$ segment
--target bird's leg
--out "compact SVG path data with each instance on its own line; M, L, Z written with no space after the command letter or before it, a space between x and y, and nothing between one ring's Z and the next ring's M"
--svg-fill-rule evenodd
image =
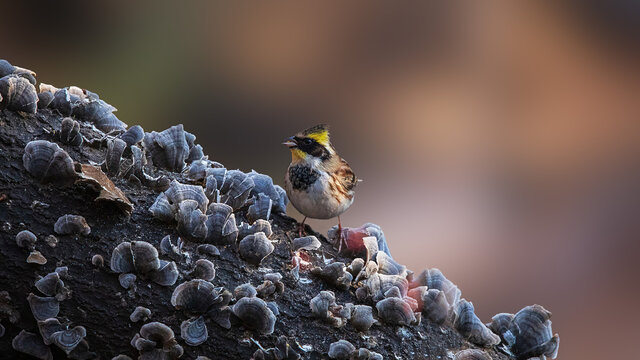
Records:
M304 224L306 220L307 217L305 216L303 220L299 225L299 237L303 237L304 231Z
M339 245L338 250L338 254L339 252L340 254L343 243L342 229L341 224L340 218L338 215L338 243ZM345 244L346 246L346 243Z

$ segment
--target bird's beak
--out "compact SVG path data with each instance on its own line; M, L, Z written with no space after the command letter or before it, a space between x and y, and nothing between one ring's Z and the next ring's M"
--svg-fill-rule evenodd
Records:
M289 148L293 148L297 147L297 143L294 136L291 137L285 140L282 144L288 146Z

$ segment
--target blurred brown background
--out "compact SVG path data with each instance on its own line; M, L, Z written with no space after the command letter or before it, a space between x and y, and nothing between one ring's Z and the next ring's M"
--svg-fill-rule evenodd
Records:
M70 2L2 1L0 57L38 72L38 80L58 86L75 85L92 90L119 109L118 116L130 125L141 124L147 131L160 130L179 122L196 135L206 154L229 167L268 173L280 184L291 155L279 142L299 130L319 122L331 123L333 143L365 181L359 185L355 203L343 218L343 224L354 227L369 221L382 225L395 258L417 272L425 267L438 267L463 290L463 296L473 301L480 317L487 322L495 312L513 312L530 303L540 303L553 312L554 330L561 335L560 359L637 358L640 312L638 304L640 267L640 120L640 8L636 1L537 1L349 2L127 2ZM325 232L334 222L318 221L311 224Z

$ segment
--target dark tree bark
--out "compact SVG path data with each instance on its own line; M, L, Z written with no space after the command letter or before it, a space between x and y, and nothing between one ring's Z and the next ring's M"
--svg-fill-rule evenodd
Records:
M124 179L111 178L135 206L129 217L116 206L105 202L95 202L96 191L85 184L62 186L39 183L24 169L22 157L28 141L40 139L56 142L79 164L100 163L104 160L106 147L99 139L102 135L83 122L81 131L85 137L85 143L79 147L69 146L56 141L53 131L59 130L62 117L55 110L41 109L35 114L22 114L7 110L0 110L0 289L8 292L21 318L13 324L5 317L0 320L6 331L0 342L0 358L23 359L32 358L12 350L11 341L23 328L38 335L37 326L26 299L29 293L38 294L34 284L38 275L43 276L60 266L67 266L69 276L63 280L72 292L71 298L61 302L59 318L64 323L84 326L87 330L86 338L91 350L104 360L123 353L137 359L138 353L129 343L144 322L132 323L128 317L137 306L144 306L152 311L151 321L159 321L171 327L184 350L183 359L194 359L200 355L216 359L250 359L258 347L253 339L265 348L273 347L278 337L284 335L302 345L310 345L312 350L301 354L302 358L315 359L326 358L330 343L343 339L348 340L358 348L365 347L382 354L385 359L443 359L461 349L475 347L466 341L451 327L441 327L424 320L417 326L400 327L384 325L372 327L366 335L360 334L349 325L336 329L312 317L308 302L322 290L334 290L339 303L357 303L353 289L345 291L338 290L309 275L313 281L307 284L297 282L289 274L291 259L291 240L296 236L297 222L283 214L272 215L274 234L271 240L277 240L275 251L264 260L259 269L241 260L232 246L220 248L220 256L200 256L195 250L197 243L187 241L185 247L195 260L200 257L209 258L216 266L216 276L212 283L232 291L238 285L249 282L256 286L260 284L266 269L284 274L285 293L276 300L280 311L273 334L264 336L247 331L238 321L233 320L231 329L227 330L212 322L208 322L209 339L201 346L187 346L180 337L180 324L189 317L171 306L170 297L175 287L186 279L192 265L177 263L181 276L175 285L166 287L141 279L137 280L137 290L132 295L120 286L117 275L110 271L108 265L112 250L122 241L145 240L158 248L161 239L167 235L178 236L175 226L155 220L148 210L159 193L147 187L133 184ZM64 214L83 215L92 229L89 235L54 235L54 222ZM15 235L22 230L29 230L37 236L36 248L48 259L45 265L26 263L29 250L16 246ZM316 234L327 257L339 257L323 236ZM91 258L96 254L103 256L106 264L101 268L92 265ZM182 175L153 169L156 173L186 182ZM484 350L494 359L509 358L492 348ZM50 235L56 236L59 242L53 248L44 239ZM54 358L67 358L63 352L51 345ZM238 222L244 219L243 211L236 213ZM347 264L351 259L341 259Z

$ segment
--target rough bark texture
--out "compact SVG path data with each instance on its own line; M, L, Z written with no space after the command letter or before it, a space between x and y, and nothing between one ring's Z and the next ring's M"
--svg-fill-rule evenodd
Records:
M382 354L385 359L450 359L457 350L476 347L467 342L452 327L441 327L423 320L419 326L401 327L384 325L372 327L366 334L358 333L349 325L336 329L312 317L308 302L322 290L334 290L339 303L357 303L353 291L340 291L309 275L310 283L297 283L289 274L291 255L291 240L296 236L297 221L282 214L272 216L274 234L271 240L277 240L275 251L257 268L242 261L233 247L220 248L220 256L208 257L216 266L216 276L212 283L232 291L237 285L250 282L255 286L261 284L265 272L276 271L285 275L286 291L277 301L280 311L273 334L267 336L251 333L234 319L230 330L224 329L212 322L208 322L209 338L204 344L194 347L186 345L180 337L180 323L189 317L171 307L170 298L174 288L186 279L192 265L178 263L181 276L175 286L166 287L138 279L136 293L130 294L120 286L117 275L108 269L108 261L115 246L123 241L144 240L158 247L161 239L168 234L177 237L175 226L155 220L148 210L159 193L145 187L134 185L123 179L111 178L136 207L129 218L112 204L94 202L97 193L86 185L78 184L65 187L37 183L23 167L22 158L26 144L32 140L43 139L58 143L77 162L85 164L90 162L99 163L104 160L106 145L97 139L102 135L85 122L80 130L88 141L80 147L69 146L55 141L52 131L59 129L62 118L55 110L43 109L34 114L23 114L5 110L0 112L0 290L7 290L21 318L13 324L6 318L0 320L7 332L0 340L0 358L25 359L30 357L12 350L11 341L23 328L37 334L37 327L26 300L29 293L38 293L34 286L37 275L43 276L60 266L69 266L69 278L63 281L73 292L71 298L62 302L59 318L72 325L83 325L87 330L87 340L92 350L103 360L123 353L137 359L138 353L129 343L143 323L132 323L128 317L137 306L144 306L152 311L151 321L159 321L171 327L184 350L183 359L194 359L200 355L216 359L249 359L258 347L252 338L266 348L273 347L278 336L284 335L302 345L311 345L312 350L302 354L302 358L315 359L326 358L330 343L344 338L358 347L365 347ZM46 236L54 234L54 222L63 214L76 214L84 216L91 227L91 233L86 236L55 235L59 241L55 248L45 242ZM26 263L29 250L16 246L15 235L26 228L38 236L36 247L48 260L44 266ZM324 237L316 234L322 243L326 257L338 257ZM91 259L94 254L103 255L107 266L100 268L92 265ZM196 259L201 256L195 250L197 243L187 242L185 249ZM495 349L485 349L493 359L509 358ZM53 358L67 358L63 352L52 346ZM154 171L182 181L182 174ZM241 210L236 214L238 223L245 218Z

